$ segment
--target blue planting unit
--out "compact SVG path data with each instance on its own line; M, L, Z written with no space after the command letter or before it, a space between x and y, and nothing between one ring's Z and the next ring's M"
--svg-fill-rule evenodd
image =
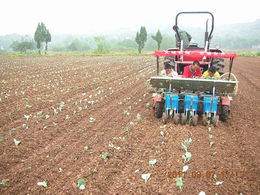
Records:
M218 98L216 97L204 97L203 104L203 114L205 114L207 112L212 113L217 112Z
M189 95L185 95L184 102L184 112L186 115L186 110L190 110L190 111L194 110L195 112L195 114L197 114L198 108L198 104L199 100L198 96Z
M165 111L168 115L167 110L176 110L176 113L180 112L179 111L179 96L174 94L170 92L169 91L166 95L165 100Z

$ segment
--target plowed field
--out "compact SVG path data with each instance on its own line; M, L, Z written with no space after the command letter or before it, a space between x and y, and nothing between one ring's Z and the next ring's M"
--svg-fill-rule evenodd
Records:
M202 190L208 195L260 194L260 131L260 82L259 78L260 66L260 58L239 58L234 60L233 72L239 81L238 94L233 98L231 114L226 123L221 122L217 128L211 126L211 131L200 123L196 127L188 125L174 125L172 121L164 127L161 120L154 117L152 105L152 94L148 93L146 81L152 76L156 76L156 59L150 56L126 57L89 57L85 56L75 57L56 56L52 57L9 58L5 57L0 58L0 178L0 194L138 194L198 194ZM184 164L182 143L192 137L192 142L187 146L187 150L192 154L190 161ZM182 177L182 193L176 185L175 177L182 171L184 165L188 165L189 169ZM77 185L80 178L85 180L85 189L81 190ZM142 179L141 174L151 173L147 183ZM156 159L156 164L150 166L148 161ZM47 186L37 185L45 181Z

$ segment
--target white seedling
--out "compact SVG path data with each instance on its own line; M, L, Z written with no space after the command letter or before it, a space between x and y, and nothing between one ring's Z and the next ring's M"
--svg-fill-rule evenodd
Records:
M155 165L157 161L158 160L154 159L149 161L149 165Z
M186 171L190 168L188 167L190 166L186 165L184 166L183 167L182 173L183 172L188 172Z
M190 152L186 152L185 155L182 156L182 158L184 161L184 163L189 162L191 158L191 153Z
M43 182L38 182L37 185L40 186L47 187L47 182L45 181Z
M201 195L205 195L207 194L203 191L202 191L198 194Z
M186 140L184 140L186 146L187 143L189 145L192 141L192 139L190 138Z
M14 138L14 142L17 147L21 142L22 141L19 141L15 139Z
M148 173L146 174L142 174L141 176L143 180L145 180L146 183L149 179L151 175L152 174Z
M164 136L164 132L162 131L161 130L160 134L163 138Z
M24 115L24 118L27 120L29 120L30 116L28 115Z
M142 119L139 113L137 115L137 120L139 121L143 120Z

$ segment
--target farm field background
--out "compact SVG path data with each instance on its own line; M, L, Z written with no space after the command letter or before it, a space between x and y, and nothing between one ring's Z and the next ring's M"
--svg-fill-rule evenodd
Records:
M51 57L0 57L0 80L1 84L0 103L0 182L7 184L0 186L0 194L198 194L201 190L208 194L260 194L260 156L259 152L260 128L260 84L259 80L260 64L260 58L252 58L240 57L234 60L233 72L239 81L238 92L231 105L231 115L226 123L221 122L217 128L210 126L211 130L199 123L196 127L185 125L175 125L171 122L164 126L161 119L154 118L152 104L152 94L148 92L147 82L150 77L156 75L156 59L151 56L55 56ZM175 179L172 173L182 171L184 165L190 166L183 181L182 193L176 185ZM192 137L192 141L188 147L188 151L192 154L191 159L188 163L184 164L182 157L183 153L182 142ZM85 190L80 190L77 185L78 179L85 179ZM148 173L152 174L147 182L142 179L141 175ZM47 187L37 185L37 183L47 181ZM149 161L156 159L156 164L149 166ZM224 181L220 186L215 184L219 181Z

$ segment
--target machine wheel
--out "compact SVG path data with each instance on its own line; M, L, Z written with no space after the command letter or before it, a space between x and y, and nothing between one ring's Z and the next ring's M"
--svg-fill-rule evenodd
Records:
M155 115L157 118L161 118L162 116L162 102L156 102L155 107Z
M228 105L222 105L221 109L220 118L221 121L226 122L228 117L229 107Z
M222 58L214 58L212 62L212 66L216 66L217 70L218 71L220 75L224 74L224 69L225 65L224 64L224 59Z
M164 111L162 115L162 120L164 124L166 124L168 119L168 116Z
M197 125L198 121L198 115L197 114L193 116L192 119L192 125L195 126Z
M213 123L214 127L217 127L219 122L219 116L217 115L214 119Z
M184 113L182 113L180 119L181 124L184 125L185 125L187 121L186 117Z
M206 115L203 114L202 117L202 122L204 126L207 126L207 119Z
M181 123L180 122L180 113L176 113L174 116L173 120L175 124Z

